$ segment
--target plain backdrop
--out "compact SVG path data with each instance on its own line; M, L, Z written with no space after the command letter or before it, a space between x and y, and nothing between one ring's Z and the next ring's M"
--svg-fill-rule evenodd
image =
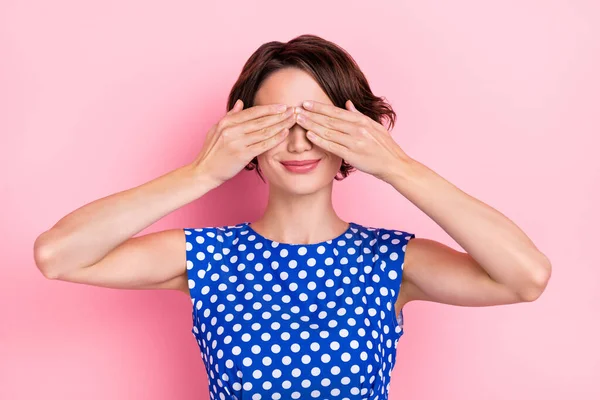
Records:
M415 301L405 307L405 333L400 342L390 390L391 399L598 399L600 371L600 268L597 260L600 193L599 143L600 123L600 4L594 0L316 1L144 1L4 0L0 2L0 236L0 399L208 399L206 372L191 332L191 302L180 292L117 290L46 280L33 262L33 240L66 214L91 201L146 182L191 161L200 150L206 132L225 112L226 98L245 61L258 46L271 40L286 41L306 32L319 35L347 49L365 73L375 94L386 97L399 116L392 135L407 153L470 194L497 209L521 227L553 263L553 275L545 293L537 302L495 307L467 308ZM436 223L387 184L359 171L335 185L334 202L340 217L363 224L404 230L461 249ZM244 171L224 185L158 221L141 234L169 228L232 224L259 217L265 204L266 187L253 172Z

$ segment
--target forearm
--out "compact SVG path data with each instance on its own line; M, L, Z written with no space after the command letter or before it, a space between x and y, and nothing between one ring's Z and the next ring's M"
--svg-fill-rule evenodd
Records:
M545 285L550 273L550 263L544 254L539 251L534 244L520 228L498 211L464 192L424 165L415 160L411 159L397 164L386 179L394 188L430 217L456 241L488 274L492 279L512 289L527 298Z
M100 260L113 249L169 213L198 198L217 186L204 175L191 165L186 165L139 186L96 200L77 209L59 220L52 228L40 235L36 241L34 248L36 262L46 275L56 275L77 268L89 266Z

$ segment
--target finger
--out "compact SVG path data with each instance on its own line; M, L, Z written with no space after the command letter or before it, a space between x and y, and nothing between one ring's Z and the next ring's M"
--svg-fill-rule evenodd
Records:
M205 139L206 145L206 151L210 151L214 146L219 136L221 131L219 128L219 124L215 124L209 131ZM226 115L230 115L238 112L243 109L243 100L237 99L232 108L232 109L227 112Z
M228 127L227 130L231 132L231 135L243 135L248 133L257 131L268 128L270 126L285 120L289 117L293 115L294 111L294 107L290 107L284 112L273 115L269 115L255 119L243 122L239 124Z
M359 114L343 109L331 104L327 104L311 100L303 101L303 108L313 112L325 115L352 122L358 122L360 118Z
M282 142L289 133L289 128L284 128L276 133L276 134L266 139L253 144L247 147L250 153L250 157L253 158L276 146L278 144Z
M223 117L216 125L212 127L207 134L206 139L209 143L209 147L210 149L215 142L216 137L218 137L220 133L219 127L223 125L222 120L226 117ZM237 99L232 108L227 112L226 111L226 116L233 114L237 112L243 108L243 102L241 99Z
M360 134L361 126L354 122L350 122L346 120L339 119L328 115L320 114L308 111L300 107L297 107L298 114L307 116L310 121L313 121L320 125L330 129L344 133L350 135L356 134Z
M243 109L244 107L244 105L243 100L239 99L238 99L234 105L232 109L232 111L237 112Z
M226 114L226 115L230 115L235 113L243 109L243 100L239 99L237 99L233 106Z
M285 112L287 109L287 105L283 104L271 104L265 105L254 106L229 115L224 118L223 126L230 126L234 124L238 124L254 119L268 115L271 115Z
M259 130L252 132L248 133L240 138L246 146L250 147L255 144L268 139L275 135L284 129L288 129L292 127L296 122L295 117L292 113L288 118L273 125L267 126Z
M324 139L334 142L347 148L350 148L355 139L351 136L345 133L324 126L317 123L307 116L306 114L300 113L297 117L297 121L300 126L317 134Z
M360 113L356 108L351 100L347 100L346 105L346 106L350 111Z
M307 138L316 145L323 149L332 153L344 159L348 158L349 149L348 148L337 143L323 138L312 131L307 131Z

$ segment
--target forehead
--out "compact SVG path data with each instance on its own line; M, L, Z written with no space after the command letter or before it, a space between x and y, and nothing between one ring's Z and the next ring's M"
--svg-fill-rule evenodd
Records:
M326 94L310 74L298 68L285 68L276 71L264 80L261 85L255 96L254 105L261 105L277 103L286 104L292 106L300 106L304 100L313 100L329 104L333 104Z

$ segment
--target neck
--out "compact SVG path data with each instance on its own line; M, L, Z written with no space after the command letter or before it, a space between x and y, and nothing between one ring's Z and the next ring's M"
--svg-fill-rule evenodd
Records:
M258 233L270 239L284 243L315 243L335 238L347 229L348 224L337 215L332 205L332 183L316 192L301 194L280 191L270 187L267 206L262 216L252 224L253 229Z

